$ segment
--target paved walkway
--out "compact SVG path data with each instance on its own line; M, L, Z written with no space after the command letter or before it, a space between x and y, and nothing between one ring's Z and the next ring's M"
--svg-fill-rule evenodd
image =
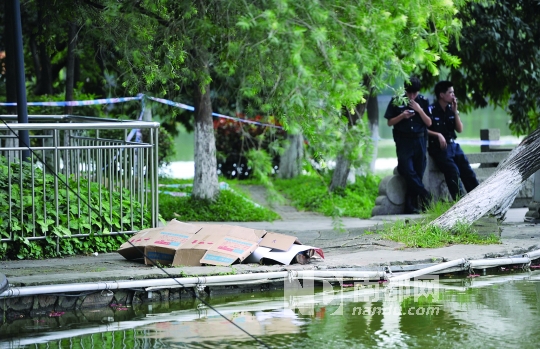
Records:
M267 199L266 190L264 186L258 185L240 185L241 189L249 193L253 201L261 205L269 208L280 215L282 220L285 221L310 220L311 219L325 219L326 217L321 214L313 212L298 211L295 207L291 206L289 201L285 198L285 203L270 203Z

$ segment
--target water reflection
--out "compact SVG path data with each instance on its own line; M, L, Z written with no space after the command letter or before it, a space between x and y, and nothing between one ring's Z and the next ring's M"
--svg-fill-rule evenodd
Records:
M540 311L540 272L479 277L475 279L454 278L440 280L437 293L429 297L415 297L410 288L369 287L341 287L349 285L334 285L334 294L330 297L321 290L314 296L300 296L292 302L293 297L283 299L283 291L261 295L256 298L251 295L236 296L213 301L216 308L236 324L272 347L299 348L433 348L509 347L536 348L540 335L535 323ZM211 310L194 301L185 303L174 302L157 305L122 306L114 309L74 312L55 317L45 315L30 319L11 319L0 327L0 348L167 348L171 347L194 348L234 348L257 347L257 342Z
M145 337L164 340L172 344L179 344L205 342L227 343L231 341L253 341L252 337L240 330L222 317L217 315L211 315L193 320L183 321L174 321L154 323L145 327L147 333ZM235 324L240 326L243 330L252 335L258 337L263 337L286 334L296 334L300 332L300 328L305 322L298 318L294 311L290 309L278 309L280 310L260 311L241 311L230 314L229 319Z

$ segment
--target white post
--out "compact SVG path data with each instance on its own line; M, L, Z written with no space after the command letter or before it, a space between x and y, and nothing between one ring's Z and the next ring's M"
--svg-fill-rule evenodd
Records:
M538 202L540 202L540 171L537 171L534 175L533 179L534 177L533 201Z
M529 205L529 209L525 215L524 221L532 223L540 223L540 171L537 171L533 176L533 195L532 200Z

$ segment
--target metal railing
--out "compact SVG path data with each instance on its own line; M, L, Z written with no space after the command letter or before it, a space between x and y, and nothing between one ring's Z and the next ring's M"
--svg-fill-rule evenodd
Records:
M17 124L15 115L0 115L9 124L0 123L0 211L0 241L13 241L17 235L28 240L67 236L87 236L93 233L115 234L136 232L142 229L158 226L158 142L159 122L129 121L66 115L30 115L28 124ZM14 132L28 129L30 136L30 158L20 159L27 147L20 145ZM127 137L136 129L146 136L144 140L132 141Z

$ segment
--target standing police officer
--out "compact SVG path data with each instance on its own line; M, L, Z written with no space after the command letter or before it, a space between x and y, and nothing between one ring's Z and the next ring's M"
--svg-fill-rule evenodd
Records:
M431 107L432 120L432 124L428 131L429 135L429 140L428 151L437 166L443 173L450 193L454 201L460 196L464 195L460 180L468 193L479 185L477 178L460 146L455 140L457 137L456 132L461 133L463 129L463 125L460 119L457 100L455 97L453 85L450 81L441 81L435 85L435 93L437 100Z
M403 103L399 103L396 97L392 98L388 106L384 117L387 119L388 126L393 126L393 137L396 144L396 150L398 161L398 173L405 178L407 185L407 191L405 205L405 213L418 213L425 208L431 199L431 195L424 187L422 180L426 166L426 155L427 129L431 124L429 109L429 102L425 97L419 94L421 86L420 80L415 77L411 77L410 82L405 82L406 100L409 102Z

